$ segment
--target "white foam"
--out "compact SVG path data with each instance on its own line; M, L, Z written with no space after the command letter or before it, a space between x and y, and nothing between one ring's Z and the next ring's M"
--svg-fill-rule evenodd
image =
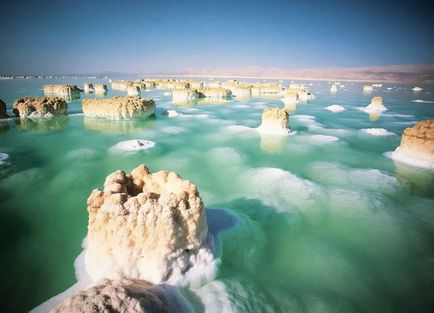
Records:
M330 111L335 113L344 111L346 109L343 106L339 105L330 105L332 106L327 106L326 109Z
M134 152L144 150L148 150L154 147L155 146L155 142L146 140L139 139L135 139L133 140L129 140L120 142L109 149L110 151L115 153L124 152Z
M362 129L361 131L365 133L369 134L373 136L387 136L394 135L394 133L390 132L383 128L368 128L366 129Z
M8 159L9 159L9 155L5 153L0 153L0 165L2 165L6 164Z

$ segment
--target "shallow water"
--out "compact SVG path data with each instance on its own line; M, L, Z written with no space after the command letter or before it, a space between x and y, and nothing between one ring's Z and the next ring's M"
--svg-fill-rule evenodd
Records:
M69 102L68 116L38 122L2 121L0 129L0 152L10 156L0 164L0 266L2 270L0 312L24 312L68 288L75 282L74 259L79 255L87 224L86 200L93 188L101 188L106 175L118 169L129 170L144 162L152 171L173 170L196 184L208 209L210 229L217 232L222 261L216 280L186 294L199 311L216 312L428 312L433 308L434 280L434 173L394 163L383 154L398 147L402 131L420 119L434 118L433 89L427 86L418 94L410 90L413 86L386 85L370 94L363 94L361 84L347 84L335 94L330 94L328 83L315 82L310 88L316 99L306 104L299 104L288 120L296 135L280 138L259 135L251 127L258 127L264 106L283 107L282 101L266 99L236 99L220 104L202 102L175 106L162 90L146 91L141 96L156 98L157 113L155 118L137 121L107 122L83 118L80 99ZM36 79L0 81L0 96L10 108L15 99L26 96L41 96L43 84L69 82L81 86L85 80ZM152 149L135 153L114 153L109 149L123 140L144 139L157 143ZM359 109L379 94L388 110L380 116L371 116ZM386 136L373 136L362 130L368 128L384 128L393 134ZM345 112L333 113L324 108L333 104L343 105ZM160 113L167 109L174 109L182 115L171 119ZM125 94L109 90L108 96Z

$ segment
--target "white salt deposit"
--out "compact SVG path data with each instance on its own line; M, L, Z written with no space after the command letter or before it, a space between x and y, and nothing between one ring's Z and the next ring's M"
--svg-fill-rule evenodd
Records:
M330 111L335 113L344 111L346 109L343 106L339 105L338 105L334 104L336 105L327 106L326 109Z
M151 141L138 139L133 139L135 140L129 140L120 142L109 149L110 151L115 153L122 152L134 152L143 150L147 150L152 148L155 146L155 142Z
M368 134L375 136L387 136L394 135L394 133L390 132L383 128L369 128L365 129L362 129L361 131Z
M412 102L419 103L434 103L434 101L429 101L418 99L414 100L412 100Z

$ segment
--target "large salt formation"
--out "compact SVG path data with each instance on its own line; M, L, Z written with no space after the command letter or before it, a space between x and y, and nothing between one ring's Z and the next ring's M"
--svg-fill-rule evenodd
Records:
M117 279L124 277L145 280L155 283L167 282L178 283L191 268L203 268L213 262L212 239L208 232L206 217L203 204L196 186L172 172L163 171L152 173L143 164L128 174L122 171L116 171L106 178L103 191L95 188L87 200L89 217L87 244L85 255L85 269L94 282L102 278Z
M75 94L79 94L81 91L76 85L62 84L60 85L44 85L43 90L44 88L44 94L48 96L49 95L68 96L75 93Z
M8 118L6 105L0 98L0 119Z
M98 84L94 84L94 90L95 94L99 95L103 95L107 93L107 86L104 84L100 83Z
M267 83L259 83L253 84L252 88L251 89L252 96L257 97L276 97L280 96L283 90L282 84L279 82L271 82Z
M362 109L366 112L371 113L380 113L387 110L387 108L383 105L382 101L382 97L373 97L370 104L364 108Z
M112 81L111 84L113 90L122 91L127 91L128 87L128 86L132 86L134 84L130 81L127 81L122 80L118 81Z
M17 100L13 104L13 112L17 117L24 118L47 118L51 117L55 115L59 115L66 114L68 106L65 100L61 98L57 97L31 97L27 98L21 98Z
M86 93L90 93L94 91L94 87L92 83L84 83L84 92Z
M147 117L154 114L156 108L153 99L142 99L138 96L117 96L112 98L104 98L84 99L82 100L83 112L85 116L90 117L103 118L113 120L130 119L143 117Z
M288 135L292 132L288 127L288 118L289 114L286 110L277 108L265 108L262 115L262 120L261 124L257 129L261 134L278 135Z
M232 95L239 98L243 98L250 97L252 93L251 91L252 85L248 83L245 83L239 82L235 80L230 80L226 82L221 86L231 91Z
M163 313L176 312L179 308L175 308L168 297L168 293L163 287L154 285L144 281L125 279L114 281L108 279L104 279L96 286L90 288L66 299L58 306L49 313L70 313L75 312L86 313L107 312L130 313L148 312L151 313Z
M392 158L397 161L420 167L434 169L434 120L423 120L425 121L420 121L413 127L405 129L402 136L400 145L392 154Z
M230 98L232 95L231 91L225 88L211 88L207 87L198 90L200 97L215 98L225 99L226 98Z
M172 91L172 101L175 102L188 102L193 100L197 98L199 98L199 94L196 90L182 89L175 89L173 90Z

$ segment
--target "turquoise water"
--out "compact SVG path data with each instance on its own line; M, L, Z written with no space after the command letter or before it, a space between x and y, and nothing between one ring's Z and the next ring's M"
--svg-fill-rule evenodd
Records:
M173 170L196 184L208 210L210 228L215 234L219 229L218 241L221 251L221 263L216 280L196 290L184 292L195 305L198 312L300 312L429 312L433 308L434 280L434 172L396 164L383 154L398 147L402 131L420 119L434 118L434 88L427 86L418 94L409 89L414 86L386 85L368 95L362 94L362 84L348 84L335 95L329 93L330 86L324 82L314 82L310 89L317 99L305 104L299 104L288 120L296 134L282 139L262 137L250 128L259 126L263 107L283 107L282 101L256 98L234 100L220 104L198 103L191 105L173 105L162 89L145 92L141 96L154 98L157 105L156 118L136 121L105 122L82 117L80 99L69 102L68 116L40 122L2 121L0 127L0 152L10 156L0 168L0 263L2 283L0 289L0 312L25 312L71 286L75 281L73 262L80 252L87 225L86 200L92 189L101 188L106 176L117 169L129 170L144 162L152 171ZM42 96L42 85L50 83L73 83L80 86L90 79L35 79L0 81L0 97L10 108L15 99L26 96ZM146 152L114 154L107 150L117 143L129 139L145 139L155 141L156 147ZM379 117L371 117L357 108L368 105L372 96L382 96L388 110ZM373 127L386 129L395 135L381 137L371 136L360 130ZM343 105L347 110L338 114L324 109L332 104ZM175 119L160 114L166 109L174 109L183 114ZM109 90L108 96L125 94ZM411 102L418 99L428 102Z

